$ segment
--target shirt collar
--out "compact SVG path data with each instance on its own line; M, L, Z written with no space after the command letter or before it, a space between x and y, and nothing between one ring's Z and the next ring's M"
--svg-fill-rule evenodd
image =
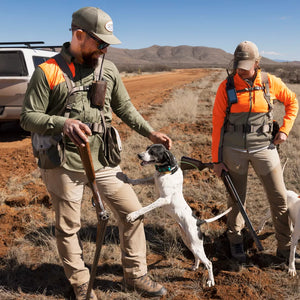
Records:
M71 63L74 61L74 57L71 55L70 50L70 42L65 42L67 43L64 43L61 50L61 54L69 65Z

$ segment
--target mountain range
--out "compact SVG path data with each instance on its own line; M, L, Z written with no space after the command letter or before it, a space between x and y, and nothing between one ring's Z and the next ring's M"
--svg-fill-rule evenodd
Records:
M206 67L227 67L233 59L233 55L224 51L224 50L217 48L213 48L201 46L189 46L185 45L172 47L173 46L162 46L154 45L150 47L139 49L127 49L115 48L111 46L108 50L106 57L114 62L118 67L131 66L143 66L156 65L167 66L171 68L183 68ZM276 61L262 57L261 64L267 65L278 64Z

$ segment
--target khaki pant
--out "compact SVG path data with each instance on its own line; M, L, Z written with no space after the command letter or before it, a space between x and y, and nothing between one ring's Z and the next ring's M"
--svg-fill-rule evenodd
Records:
M55 213L56 224L55 229L58 251L62 261L65 273L67 277L72 285L79 285L89 280L89 272L83 261L82 254L82 247L78 236L78 232L81 226L80 218L81 216L81 204L84 186L87 184L87 177L82 173L69 171L61 167L59 168L45 170L41 169L42 177L51 196ZM127 222L125 218L127 214L141 208L141 205L138 200L136 195L130 185L126 184L116 176L122 174L120 167L114 168L104 168L96 173L96 182L102 199L112 210L118 222L123 270L126 277L134 278L142 276L147 273L146 254L146 245L143 221L139 219L133 223Z
M288 216L286 194L286 190L283 178L282 170L278 153L276 148L270 148L253 153L241 152L228 147L225 147L223 151L223 160L228 169L234 185L243 203L246 207L246 197L248 166L250 162L254 169L265 189L270 206L273 222L275 229L275 237L276 237L279 249L286 249L290 246L291 229L288 220ZM243 239L242 238L241 231L245 225L244 220L238 208L230 198L228 201L228 205L233 207L232 211L228 214L227 224L228 226L228 238L233 243L241 243Z

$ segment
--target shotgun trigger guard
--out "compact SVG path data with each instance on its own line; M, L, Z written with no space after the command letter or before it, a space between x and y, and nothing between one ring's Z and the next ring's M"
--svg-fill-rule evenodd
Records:
M103 210L98 213L98 219L104 221L109 219L109 214L104 208L103 206L102 208ZM95 207L96 207L95 200L94 202L94 197L91 198L92 206Z
M91 199L92 205L94 208L96 206L95 203L93 196Z

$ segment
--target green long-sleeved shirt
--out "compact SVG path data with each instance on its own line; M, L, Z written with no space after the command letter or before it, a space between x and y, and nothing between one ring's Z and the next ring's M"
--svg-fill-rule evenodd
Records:
M56 135L62 132L66 118L61 112L64 106L68 92L67 86L62 73L55 60L51 58L36 69L30 81L25 97L22 111L20 119L20 124L25 130L45 135ZM103 66L103 78L107 81L107 86L103 111L106 123L110 125L112 118L112 111L125 123L140 134L147 137L153 129L143 118L133 105L116 67L111 61L105 60ZM77 119L85 123L101 123L100 109L92 106L88 97L87 91L82 91L76 94L75 101L72 106L70 118ZM76 86L87 86L92 84L94 69L80 64L73 63L73 59L69 51L70 43L64 43L61 53L69 65L74 77L74 82ZM93 134L89 139L95 171L107 165L103 151L104 147L102 138L100 134ZM66 152L66 162L63 166L67 169L77 171L84 171L79 154L76 147L71 141L67 139Z

